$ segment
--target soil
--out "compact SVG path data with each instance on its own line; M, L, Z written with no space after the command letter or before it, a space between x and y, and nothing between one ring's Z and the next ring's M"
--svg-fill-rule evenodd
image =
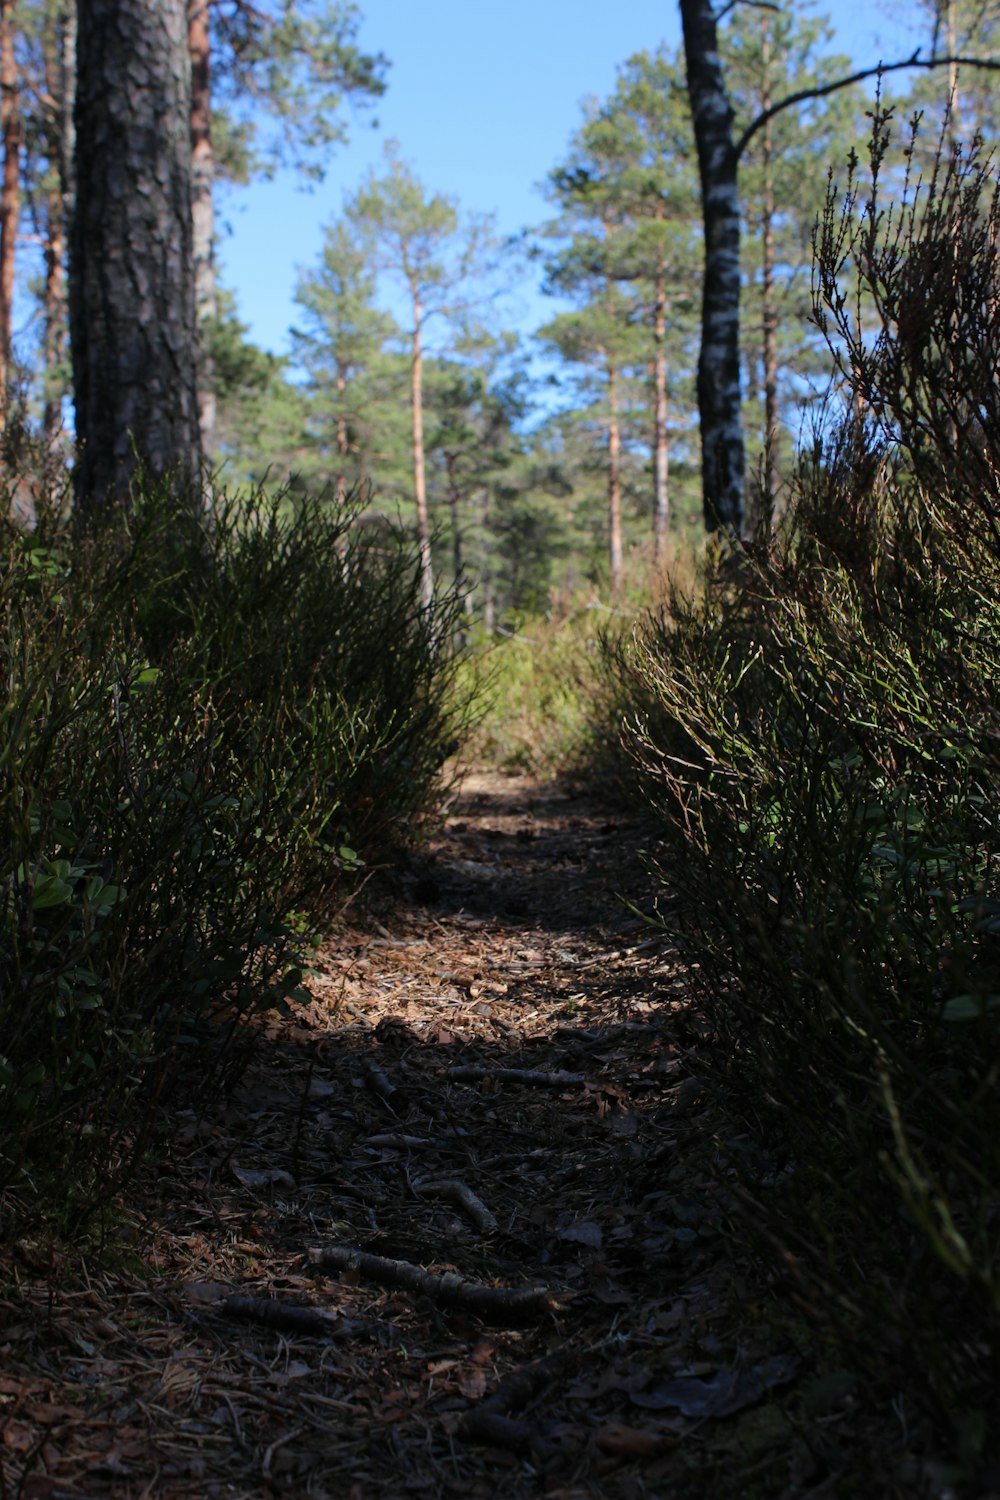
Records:
M823 1384L764 1322L729 1236L713 1163L718 1116L696 1072L702 1037L666 927L648 922L648 882L635 855L648 836L636 818L594 803L573 788L479 771L467 775L442 832L386 895L318 951L307 1004L272 1024L239 1086L227 1097L172 1111L162 1158L133 1184L125 1225L133 1248L94 1271L83 1258L24 1241L5 1267L0 1311L1 1497L198 1497L564 1497L822 1496L835 1494L840 1424L851 1416L848 1390ZM309 1250L363 1251L339 1269L315 1265Z

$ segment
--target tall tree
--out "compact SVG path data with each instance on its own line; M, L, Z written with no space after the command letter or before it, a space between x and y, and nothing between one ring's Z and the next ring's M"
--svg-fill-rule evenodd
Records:
M344 100L373 98L384 92L385 57L360 51L356 42L360 13L350 0L286 0L270 11L244 0L188 0L188 32L192 71L191 128L193 164L192 201L196 304L200 325L210 325L217 313L214 255L214 188L218 177L240 182L271 171L279 163L291 163L310 176L321 176L326 156L345 137ZM210 336L203 339L199 373L199 406L203 448L210 455L214 445L215 401Z
M707 531L739 537L743 522L745 456L740 405L740 207L737 178L737 156L733 138L733 113L728 97L720 57L716 21L711 0L680 0L688 88L700 171L705 248L701 349L698 370L698 398L702 453L704 519Z
M316 451L314 459L332 480L336 496L342 502L349 488L370 474L373 447L372 418L380 403L374 385L383 367L382 354L387 341L398 333L392 317L375 307L376 277L348 224L341 220L327 228L320 262L315 271L300 276L295 299L303 314L300 327L293 330L294 357L305 369Z
M79 0L76 112L76 195L71 240L70 312L78 456L74 479L81 520L96 521L114 506L127 507L137 464L152 481L168 478L180 490L198 480L201 457L196 391L197 342L191 214L190 64L186 0Z
M458 322L468 311L467 291L471 278L482 270L491 232L486 220L461 220L456 201L442 194L429 193L400 155L397 143L386 144L386 171L381 177L373 171L347 207L346 216L361 237L375 268L393 276L405 292L409 306L410 393L413 491L416 513L423 597L428 606L432 600L434 575L431 548L431 528L427 494L424 425L424 365L427 320L443 316Z
M17 233L20 214L21 154L22 126L19 83L15 49L16 22L14 0L0 0L0 148L2 152L2 196L0 200L0 427L5 423L12 361L12 317Z
M762 391L763 498L769 512L774 510L779 495L782 404L795 391L808 389L808 378L828 371L827 351L810 328L810 282L813 230L824 203L827 170L845 160L863 132L863 99L859 90L845 90L808 100L769 119L748 145L739 161L739 183L743 214L743 317L744 391L752 397ZM828 53L833 31L822 19L789 11L736 6L721 40L727 85L738 131L781 97L826 84L849 72L849 58ZM755 401L747 417L761 410Z

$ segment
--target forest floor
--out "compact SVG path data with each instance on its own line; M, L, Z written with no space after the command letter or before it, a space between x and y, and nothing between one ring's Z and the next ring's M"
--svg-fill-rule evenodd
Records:
M649 900L635 857L643 827L563 786L475 771L466 777L443 830L397 884L318 953L309 1004L274 1025L234 1094L172 1113L163 1155L132 1184L127 1222L134 1249L105 1271L25 1242L2 1271L0 1294L0 1498L195 1497L560 1497L832 1496L852 1401L765 1324L712 1183L716 1107L697 1079L697 1050L706 1044L668 940L621 897ZM383 1258L317 1267L306 1252L326 1246Z

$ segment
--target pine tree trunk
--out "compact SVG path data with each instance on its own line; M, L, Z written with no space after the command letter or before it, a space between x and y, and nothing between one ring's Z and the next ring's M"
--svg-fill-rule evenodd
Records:
M493 576L489 561L491 554L492 491L487 484L483 492L482 524L485 537L484 562L481 572L481 582L483 603L482 610L483 629L488 636L492 636L495 629L495 598Z
M202 333L217 315L217 296L214 257L214 210L213 195L215 167L211 130L211 54L208 0L188 0L188 39L191 61L192 216L195 308L198 327ZM216 401L213 366L206 338L201 336L199 344L198 385L197 394L202 453L209 462L215 447Z
M422 311L418 289L413 285L412 294L414 323L411 366L412 445L414 491L416 503L418 539L423 604L429 608L433 599L433 574L426 486L423 424L421 327Z
M12 368L12 317L16 254L16 239L20 215L20 153L22 132L18 80L14 48L14 0L0 0L0 132L3 152L2 195L0 202L0 429L6 425Z
M78 512L84 524L105 519L115 507L127 508L137 465L149 482L168 477L175 492L191 497L201 467L196 382L197 350L191 217L190 63L186 0L79 0L76 118L76 194L70 246L70 312L78 454L75 477Z
M667 363L665 344L667 299L664 274L661 270L655 281L655 316L654 399L655 421L653 449L654 487L654 524L655 558L658 565L665 561L669 521L669 477Z
M61 6L47 25L44 56L46 87L50 102L46 130L46 149L51 185L46 196L46 230L44 250L45 282L43 349L44 374L43 434L48 445L55 444L63 430L64 365L67 349L66 237L72 201L72 152L76 11L74 2Z
M349 440L347 419L344 407L347 385L346 374L342 362L338 361L335 382L335 387L337 394L336 447L338 458L338 470L335 477L335 493L338 506L342 506L346 503L347 487L346 465L349 448Z
M468 633L465 622L470 612L469 603L469 587L466 575L463 544L460 520L461 492L455 473L455 455L447 452L444 456L448 480L448 500L452 530L452 554L454 585L455 592L462 605L462 620L458 628L457 643L462 649L468 643Z
M621 478L620 473L620 434L618 388L618 372L614 364L609 361L607 369L608 379L608 434L609 556L611 584L613 592L617 594L620 590L622 582Z
M764 458L766 502L769 517L773 517L777 503L780 480L778 462L780 427L778 391L777 312L775 297L773 146L772 126L770 121L764 126L762 148L763 182L761 221L762 241L762 342L765 405ZM767 16L762 19L763 34L762 53L764 68L764 82L760 103L760 113L766 112L771 106L770 75L770 40Z
M705 244L705 270L702 317L702 335L697 384L701 435L704 517L707 531L739 536L743 521L744 452L741 414L739 337L740 237L737 161L732 136L732 114L721 69L714 14L709 0L680 0L688 87L699 162Z

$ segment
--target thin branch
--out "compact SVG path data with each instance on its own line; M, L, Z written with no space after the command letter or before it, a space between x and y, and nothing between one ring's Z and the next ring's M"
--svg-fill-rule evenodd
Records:
M735 153L739 161L749 143L762 127L781 112L801 102L825 96L871 77L914 67L928 69L946 66L958 66L984 70L1000 71L1000 60L950 56L921 60L918 48L912 56L904 60L887 64L883 63L859 71L830 83L797 91L783 98L756 116L743 132L736 144Z

